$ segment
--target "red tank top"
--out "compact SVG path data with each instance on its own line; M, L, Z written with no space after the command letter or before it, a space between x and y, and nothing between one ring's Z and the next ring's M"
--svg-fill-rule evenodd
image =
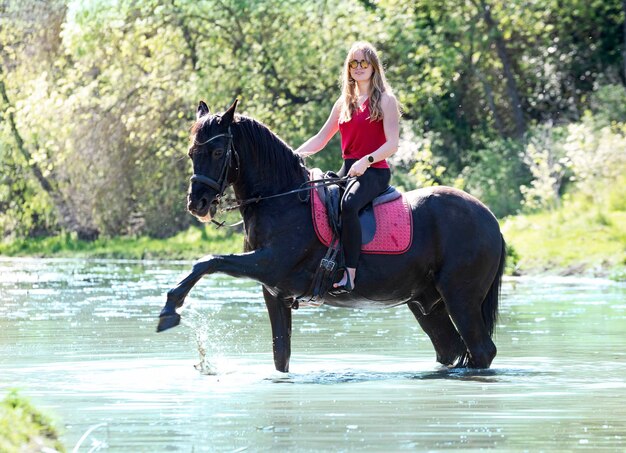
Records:
M386 142L386 138L382 120L374 121L370 121L369 98L354 112L350 121L339 123L339 127L341 138L342 155L343 159L359 159L375 151ZM388 161L384 160L371 165L372 168L389 168Z

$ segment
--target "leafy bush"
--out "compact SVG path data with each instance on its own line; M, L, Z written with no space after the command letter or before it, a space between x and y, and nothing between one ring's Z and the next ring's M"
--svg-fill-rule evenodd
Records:
M607 114L615 116L615 107L609 103L603 110L595 114L588 110L579 121L564 126L554 127L549 123L536 126L528 133L528 143L522 155L523 161L533 176L530 183L521 187L521 191L524 197L523 205L530 210L545 209L553 209L560 206L565 189L570 192L579 192L592 199L600 206L609 202L616 206L626 206L626 195L617 188L624 186L624 173L626 169L626 124L614 122L606 125ZM615 90L603 91L605 96Z
M520 258L515 248L512 244L508 243L506 245L506 264L505 273L508 275L519 275L519 264Z
M572 173L572 179L577 190L591 197L598 203L605 203L604 198L608 188L622 178L626 167L626 124L615 124L611 126L603 126L592 113L587 113L580 123L574 123L567 126L567 136L564 140L563 145Z
M404 124L397 152L392 156L390 160L394 167L393 179L393 183L405 190L411 190L423 187L428 187L441 184L445 174L446 168L439 159L434 156L432 150L433 144L440 142L437 134L420 132L419 134L406 124Z
M610 210L626 212L626 175L624 173L621 177L617 178L614 182L609 184L607 191L607 195L608 207ZM626 173L626 168L624 171Z
M528 133L528 142L522 154L522 160L532 175L532 179L529 184L519 187L524 198L522 203L527 210L552 209L559 207L561 203L561 189L569 167L570 163L559 137L562 133L561 128L554 128L551 122L537 126Z
M0 451L8 453L30 451L36 451L63 452L64 448L58 439L59 436L54 426L49 418L33 407L29 401L18 395L17 391L11 391L0 404Z
M615 122L622 123L626 123L626 87L622 85L614 85L610 84L599 87L593 94L591 98L591 107L593 112L599 123L605 126Z
M474 164L464 168L456 182L456 186L463 188L489 206L496 216L501 217L517 212L521 205L522 198L519 187L530 178L528 173L521 163L519 157L520 146L516 141L505 139L486 142L473 156Z

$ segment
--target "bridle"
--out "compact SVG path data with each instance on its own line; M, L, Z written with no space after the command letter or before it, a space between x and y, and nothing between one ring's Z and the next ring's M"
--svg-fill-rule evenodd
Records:
M233 136L229 126L228 133L223 133L216 135L201 143L196 143L196 145L204 145L220 137L227 137L226 154L219 175L219 179L216 180L207 176L194 173L189 180L192 182L197 182L205 185L217 191L216 199L219 205L220 200L224 193L228 185L228 170L233 156L235 156L238 168L239 157L233 146Z

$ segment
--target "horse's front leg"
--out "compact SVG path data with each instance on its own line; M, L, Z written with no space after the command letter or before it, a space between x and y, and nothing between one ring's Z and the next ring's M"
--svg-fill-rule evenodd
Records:
M181 280L177 285L167 293L167 301L160 314L157 333L176 326L180 323L180 316L175 309L181 308L186 297L193 287L204 275L218 272L237 277L246 277L267 283L269 278L268 271L272 267L268 265L271 261L271 252L264 249L240 254L207 256L202 258L194 264L191 273Z
M264 285L263 293L270 320L273 340L273 351L275 367L278 371L285 372L289 372L289 363L291 352L291 328L292 318L291 305L293 301L292 297L283 297L273 295Z

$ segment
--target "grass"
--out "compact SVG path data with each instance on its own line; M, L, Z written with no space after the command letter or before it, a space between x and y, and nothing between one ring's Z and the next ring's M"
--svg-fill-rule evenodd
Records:
M63 452L65 450L59 439L59 434L50 419L38 410L26 399L13 390L0 403L0 451L8 453L18 452L55 451Z
M612 209L610 204L595 203L580 196L565 202L560 209L533 214L513 216L505 219L502 223L504 237L517 255L516 269L517 273L537 273L541 272L550 274L604 276L626 281L626 211Z
M65 233L52 237L40 238L20 239L5 243L0 243L0 255L13 256L96 258L143 259L189 259L194 260L211 253L232 253L241 252L243 248L243 235L227 228L217 229L208 225L200 227L192 227L170 238L164 239L158 239L147 237L131 237L101 238L94 241L86 241L77 239L74 235Z

